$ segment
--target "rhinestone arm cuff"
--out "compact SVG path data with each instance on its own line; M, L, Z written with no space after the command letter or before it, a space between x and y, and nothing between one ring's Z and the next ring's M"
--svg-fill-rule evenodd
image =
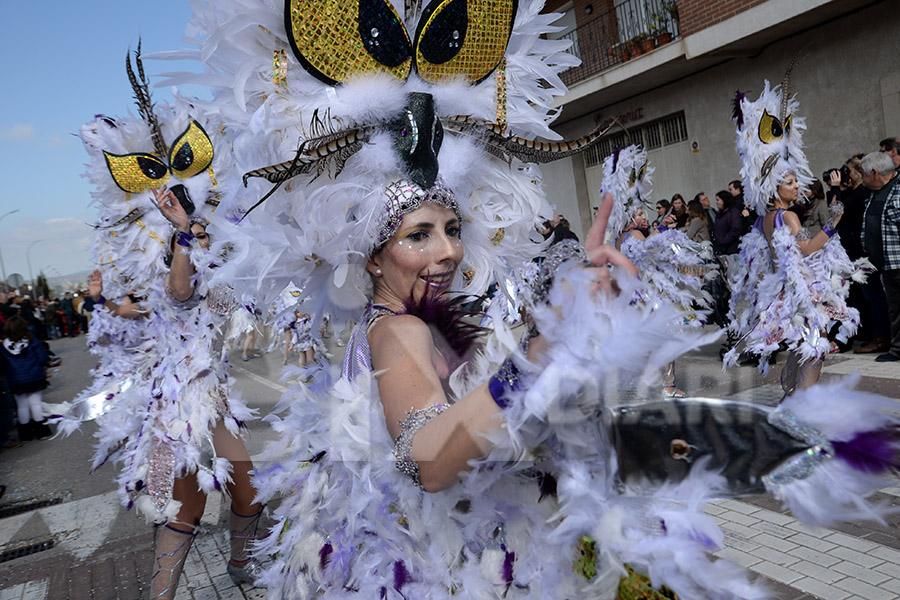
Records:
M419 473L419 466L412 454L412 441L417 432L437 416L445 411L450 405L446 403L439 403L423 409L415 410L411 408L407 413L406 419L400 422L401 430L395 442L393 451L396 461L396 468L402 473L410 477L418 487L422 488Z
M533 297L535 303L544 301L549 293L552 286L554 277L561 265L571 260L575 260L585 265L591 265L587 252L583 246L573 240L563 240L549 248L541 266L540 273L534 284Z

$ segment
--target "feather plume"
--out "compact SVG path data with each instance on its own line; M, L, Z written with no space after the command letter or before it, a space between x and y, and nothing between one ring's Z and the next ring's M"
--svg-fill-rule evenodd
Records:
M732 117L736 124L738 129L743 129L744 123L744 117L742 103L745 99L745 95L739 90L737 90L732 101Z

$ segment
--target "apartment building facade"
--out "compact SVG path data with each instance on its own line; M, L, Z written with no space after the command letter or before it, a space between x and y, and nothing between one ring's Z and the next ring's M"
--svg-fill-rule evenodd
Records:
M570 92L558 102L563 111L553 128L564 137L578 137L601 123L618 123L601 141L584 154L542 167L544 184L559 212L566 216L579 236L590 226L593 205L598 205L603 160L615 147L634 142L643 144L655 169L653 202L680 192L688 200L701 190L711 197L739 175L740 165L734 146L731 100L738 89L754 99L767 79L774 85L780 82L791 60L799 58L791 79L791 90L797 94L808 129L805 136L806 152L814 174L839 165L853 153L878 150L878 141L888 136L900 136L900 2L889 0L549 0L544 11L564 13L558 24L564 29L552 37L568 38L583 64L562 73Z

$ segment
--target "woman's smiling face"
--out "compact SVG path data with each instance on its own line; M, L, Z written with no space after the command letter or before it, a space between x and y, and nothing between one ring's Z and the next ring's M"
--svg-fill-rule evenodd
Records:
M455 211L426 201L419 208L404 215L395 235L385 243L384 247L370 257L367 267L368 272L374 276L375 286L375 302L402 308L404 300L411 298L418 303L426 292L442 293L448 290L463 256L463 248L460 239L460 223Z

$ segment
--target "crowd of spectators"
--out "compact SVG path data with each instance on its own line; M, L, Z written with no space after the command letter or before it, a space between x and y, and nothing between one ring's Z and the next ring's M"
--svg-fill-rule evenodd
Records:
M835 344L835 351L846 351L855 347L854 353L878 353L876 360L883 362L900 360L900 186L897 182L900 171L900 138L882 139L876 152L852 154L840 168L829 169L822 180L815 180L804 195L807 200L792 207L812 237L818 233L829 219L829 207L838 199L844 204L844 215L838 226L840 241L852 261L867 256L876 269L865 284L852 284L849 303L861 312L861 326L856 338L848 344ZM709 242L726 270L737 258L741 237L750 231L759 216L745 204L741 180L734 180L716 194L714 204L702 190L686 205L682 194L674 194L671 199L658 199L655 204L656 216L651 227L658 228L670 214L676 219L667 227L680 229L694 242Z

